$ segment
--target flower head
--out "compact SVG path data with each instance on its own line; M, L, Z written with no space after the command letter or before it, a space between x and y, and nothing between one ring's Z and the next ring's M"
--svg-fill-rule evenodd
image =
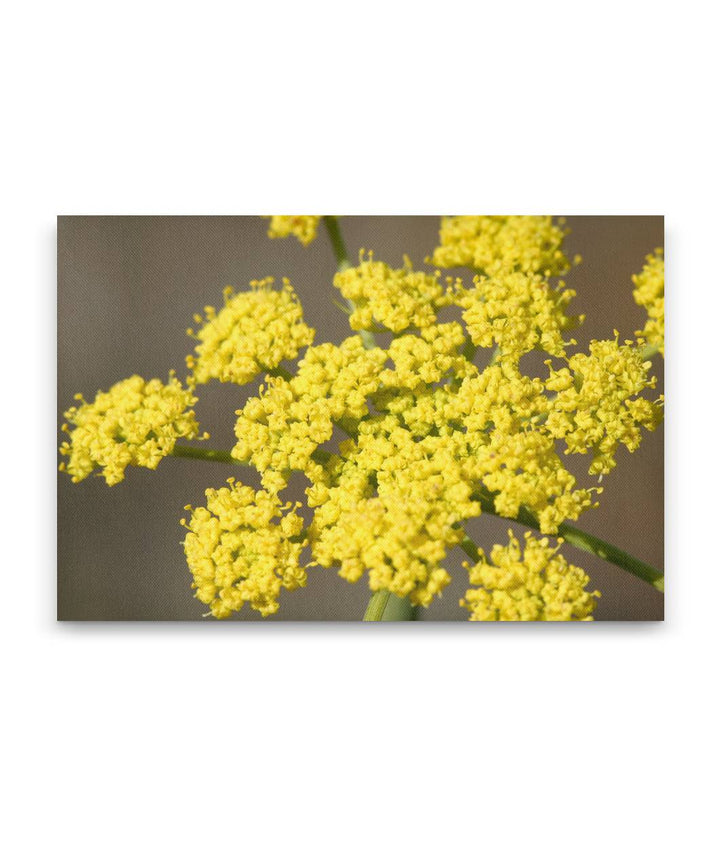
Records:
M552 287L542 276L518 271L501 271L489 277L474 277L474 289L457 289L455 301L464 308L463 319L473 343L481 347L497 347L502 358L515 360L534 349L541 349L553 355L563 355L568 342L563 341L563 333L583 321L582 317L568 316L565 309L576 292L564 287L564 282Z
M461 605L470 610L470 621L554 621L591 620L599 592L586 590L590 580L583 570L570 564L557 551L559 547L551 547L547 538L537 539L526 532L524 550L510 529L508 546L494 545L489 561L481 549L480 561L469 569L469 581L474 588L469 588Z
M387 350L387 355L395 367L386 369L380 374L380 379L385 387L391 389L405 388L415 390L440 381L451 374L456 378L462 378L477 373L477 369L459 352L466 340L461 325L455 321L442 324L438 323L421 330L419 335L406 334L395 337Z
M450 302L445 289L437 276L413 270L409 259L405 257L405 266L400 269L393 269L383 262L374 260L371 252L366 260L361 252L359 265L339 272L335 275L334 284L340 291L345 299L352 302L353 311L350 317L350 325L353 330L370 330L375 322L396 333L411 327L424 328L436 322L436 309Z
M588 354L576 354L569 358L567 366L558 370L551 369L546 389L556 392L544 428L552 437L564 440L567 453L584 453L591 450L593 457L589 472L593 474L608 473L615 465L615 453L619 445L624 445L631 452L637 449L641 440L641 427L654 431L663 416L661 402L653 402L640 395L644 390L655 386L657 380L648 374L652 363L643 359L640 349L630 342L620 345L617 338L613 340L593 341Z
M367 399L379 386L379 372L386 359L386 353L378 348L365 351L359 336L348 337L339 347L329 343L309 348L299 364L296 375L288 381L281 378L269 378L257 397L250 398L237 414L235 432L237 441L232 454L240 460L249 461L261 472L265 489L277 491L285 487L290 470L305 471L312 478L315 466L313 456L318 446L331 438L334 425L347 419L358 420L368 413Z
M312 242L316 237L318 225L321 218L320 216L283 216L275 215L270 217L270 222L267 235L271 238L282 238L293 235L305 246Z
M635 286L633 294L636 303L647 310L648 318L643 330L635 332L652 345L657 346L660 352L664 356L664 338L665 328L664 305L664 262L662 249L657 248L654 253L647 256L646 261L641 273L633 275L632 279Z
M282 589L291 590L306 585L306 572L299 558L306 541L303 532L303 521L292 506L283 504L276 495L262 491L256 492L251 488L229 478L229 487L206 490L207 506L193 509L189 522L180 521L189 530L184 541L184 549L198 600L210 606L211 614L218 618L224 618L241 609L246 602L265 617L278 610L278 597Z
M340 575L352 582L357 581L367 569L370 588L374 590L386 589L401 597L408 596L413 603L425 606L450 582L450 576L442 566L447 550L463 538L457 526L466 518L480 513L480 504L471 498L471 486L462 475L462 463L455 458L453 446L446 438L430 436L417 440L395 415L385 415L363 420L360 425L358 438L341 444L339 457L329 469L326 485L311 488L311 504L317 505L310 533L314 557L324 567L340 564Z
M315 332L303 322L301 305L289 281L284 278L282 289L273 289L273 277L250 282L250 291L234 293L232 287L224 289L225 305L218 313L213 307L205 307L206 322L195 332L188 330L199 342L195 349L195 356L188 356L186 362L193 375L188 380L193 384L205 383L212 379L241 384L249 382L262 372L274 369L285 359L294 359L301 348L310 344ZM197 314L195 321L200 324L203 319Z
M440 246L435 249L431 262L440 267L471 267L490 275L503 271L508 272L517 270L531 274L537 273L547 276L561 274L567 271L570 265L561 248L567 230L561 225L556 225L550 216L456 216L443 218L440 231Z
M100 468L107 483L113 485L121 481L126 467L132 465L155 469L162 458L172 453L177 439L181 437L191 439L198 436L198 427L192 407L197 400L171 373L167 385L156 379L146 382L141 376L135 375L112 386L108 392L99 391L92 403L85 402L81 395L75 396L83 404L71 408L64 414L66 419L76 427L71 430L63 426L71 439L62 444L60 452L70 460L61 464L61 469L66 470L75 482L81 481L95 469Z

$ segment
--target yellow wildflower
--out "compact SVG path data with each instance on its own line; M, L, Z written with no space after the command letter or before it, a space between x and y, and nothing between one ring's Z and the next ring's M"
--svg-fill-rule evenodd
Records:
M468 590L461 604L471 612L470 621L554 621L591 620L599 592L586 590L590 580L583 570L568 563L549 543L547 538L537 539L526 532L524 551L510 529L508 546L494 545L489 562L481 549L480 561L469 569L470 584L477 587Z
M305 247L315 239L321 216L283 216L275 215L270 217L270 222L267 235L271 238L282 238L294 235Z
M276 613L281 589L293 590L306 584L306 572L299 558L306 541L303 532L304 522L296 512L297 506L285 505L274 495L263 491L256 492L233 479L228 479L229 487L206 490L207 506L193 509L189 523L183 519L180 523L189 530L183 544L197 599L210 606L211 614L218 618L226 618L233 612L239 611L246 602L264 616Z
M300 304L289 280L284 279L282 290L273 289L273 277L250 282L251 290L235 294L229 285L224 291L225 305L218 313L213 307L205 307L206 323L195 332L187 331L200 341L195 348L196 356L188 356L186 362L193 375L187 380L193 384L205 383L212 379L243 384L250 381L263 371L275 369L284 359L294 359L301 348L310 344L315 332L304 323ZM202 322L202 317L195 315L196 324Z
M589 449L594 455L589 471L592 474L608 473L615 465L615 455L618 445L622 444L632 452L638 448L641 440L641 426L653 431L662 419L662 408L660 402L653 402L639 396L645 389L654 388L657 379L647 376L652 362L643 360L640 350L630 342L621 345L616 340L592 341L589 354L577 354L568 359L568 366L558 370L551 369L546 388L556 392L544 429L554 437L565 441L567 453L586 453Z
M488 366L479 374L465 378L454 395L448 397L443 414L445 420L463 427L469 432L481 432L487 430L491 425L506 434L515 433L531 419L546 413L548 405L541 380L524 376L513 362L503 361Z
M296 399L291 383L281 378L268 378L266 387L261 388L259 396L248 400L242 410L237 411L235 431L238 441L232 451L233 456L243 461L250 461L262 475L263 487L275 492L285 487L291 470L306 470L310 465L312 455L320 444L331 438L333 427L327 399Z
M340 448L342 457L329 469L330 480L319 500L312 501L320 492L314 487L311 504L318 504L310 530L314 556L318 563L327 567L340 563L340 575L355 583L367 569L371 590L386 589L401 597L406 596L415 604L426 606L450 581L449 574L441 565L448 549L463 538L457 526L466 518L480 513L480 504L471 498L471 486L462 476L462 468L445 438L430 436L416 441L395 415L368 418L360 423L358 440L347 440Z
M387 356L394 362L394 368L383 371L379 377L385 387L403 387L416 390L420 385L435 383L452 373L455 378L462 378L477 373L477 369L458 351L462 348L466 341L461 324L454 321L421 329L420 335L407 334L394 338L387 351Z
M383 262L375 261L371 252L366 260L362 251L359 266L338 272L335 276L334 283L346 300L351 301L353 308L349 323L353 330L370 330L375 322L396 333L411 327L424 328L435 323L437 307L449 304L449 298L437 275L431 275L414 270L407 256L403 269L393 269Z
M99 390L93 403L87 403L79 393L74 397L83 403L69 409L63 416L76 427L71 430L63 426L71 439L61 445L60 452L69 457L68 463L62 462L60 469L68 471L74 483L81 481L96 468L100 468L108 485L113 485L123 480L126 466L132 465L155 469L162 458L172 453L177 439L181 437L191 439L198 436L198 427L192 407L197 400L171 373L167 385L156 379L148 381L137 375L114 384L107 393Z
M640 274L633 275L632 280L635 286L633 294L636 303L646 309L648 314L648 319L643 330L635 332L652 345L657 346L660 352L664 356L664 337L665 329L664 306L664 262L662 249L658 248L654 253L646 256L646 262Z
M502 516L516 517L522 505L537 517L542 532L555 534L560 523L566 520L576 520L585 509L593 506L592 494L600 489L575 488L576 479L563 465L556 451L554 439L537 430L524 430L508 434L501 430L493 430L490 434L472 433L468 435L468 444L471 451L466 464L467 473L492 494L496 511Z
M583 318L565 315L566 308L575 293L561 282L554 288L542 276L516 271L502 271L489 277L474 277L475 288L457 290L455 300L464 309L463 316L468 332L474 344L487 348L497 346L502 357L516 359L534 349L541 349L556 357L564 354L567 343L563 339L563 332L577 325Z
M327 397L331 418L336 421L344 418L359 419L368 414L367 399L380 387L379 373L387 359L387 354L380 348L365 349L360 336L349 336L338 346L328 343L309 348L299 363L296 375L291 382L294 394L301 399Z
M561 248L567 230L561 225L555 225L550 216L456 216L443 218L440 231L440 246L435 249L431 262L439 267L470 267L491 275L500 272L518 270L529 274L538 273L546 276L562 274L568 270L570 265Z
M345 340L339 347L328 343L309 349L299 364L296 376L287 381L280 378L268 378L267 386L262 388L259 396L248 400L243 409L238 411L235 431L238 441L233 450L233 455L240 460L249 461L262 473L263 485L269 490L279 490L286 486L290 470L306 471L310 477L314 471L312 457L318 446L332 437L334 423L347 419L360 419L368 413L367 398L379 387L379 371L386 359L385 352L380 349L365 350L358 335Z

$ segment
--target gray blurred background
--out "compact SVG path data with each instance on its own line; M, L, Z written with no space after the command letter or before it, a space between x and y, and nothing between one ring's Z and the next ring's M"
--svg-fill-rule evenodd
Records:
M349 332L346 315L333 305L335 261L324 230L307 249L292 238L271 241L266 237L267 221L259 217L58 217L58 444L63 440L59 427L76 391L91 401L97 391L133 374L166 379L169 368L185 378L184 358L194 343L184 332L204 305L221 306L223 286L245 287L252 278L288 276L300 297L307 322L317 330L315 342L342 340ZM66 474L58 473L58 618L66 620L200 620L206 607L193 598L181 543L184 531L179 525L185 504L203 505L205 487L221 487L230 475L241 475L234 466L169 458L154 472L130 467L122 483L109 488L101 478L90 477L75 486ZM663 244L663 217L568 217L572 231L565 244L569 258L580 252L584 261L566 279L577 292L570 311L588 316L585 323L574 335L583 347L593 338L609 338L616 328L623 339L644 325L645 312L633 302L631 276L642 268L645 255ZM662 569L663 565L663 433L662 426L632 455L620 449L617 469L604 479L600 508L588 511L577 524ZM344 217L340 223L352 259L361 247L374 250L377 258L399 267L406 252L418 268L437 243L439 216ZM279 613L267 619L246 607L237 620L355 620L362 618L369 594L365 581L350 586L332 571L313 568L306 589L282 593ZM650 620L663 618L663 596L647 584L608 563L565 544L563 552L569 560L584 567L601 594L595 620ZM234 412L258 387L213 383L200 387L196 412L202 429L210 431L209 448L230 449L234 443ZM462 554L454 550L446 565L454 580L428 610L420 610L420 620L466 620L467 613L457 605L468 584ZM467 527L480 547L507 540L508 522L485 515ZM586 456L567 457L568 466L580 475L590 462ZM662 359L656 356L653 369L662 392ZM245 468L240 477L257 488L260 480ZM540 361L527 360L522 366L526 372L539 371ZM301 475L289 487L302 500Z

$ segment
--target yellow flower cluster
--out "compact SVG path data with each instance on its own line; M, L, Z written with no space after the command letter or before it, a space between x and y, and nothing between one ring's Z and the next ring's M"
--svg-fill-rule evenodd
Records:
M282 238L294 235L305 247L316 238L318 226L321 219L321 216L283 216L275 215L270 218L268 233L269 238Z
M489 562L481 549L480 561L469 569L470 588L461 602L470 612L470 621L553 621L592 620L592 615L599 592L586 590L590 580L583 570L568 563L549 543L547 538L537 539L526 532L524 550L510 529L508 546L494 545Z
M200 342L195 348L195 356L188 356L185 361L192 374L188 381L192 385L206 383L212 379L243 384L253 380L260 372L274 369L285 359L294 359L301 348L310 344L315 332L304 323L300 304L289 280L284 279L282 289L273 289L273 277L250 282L250 291L235 293L230 285L224 290L225 306L218 312L212 307L205 307L205 323L194 333L191 329L187 332ZM204 319L197 314L194 320L200 325Z
M258 397L251 398L238 413L235 431L238 441L231 454L240 460L251 462L262 473L263 485L268 489L279 490L286 486L290 470L306 471L311 477L315 467L312 457L319 445L331 438L334 424L346 419L357 420L368 414L367 399L377 388L380 382L378 374L387 357L381 349L364 350L360 336L347 338L340 347L328 343L308 349L298 368L296 375L289 381L279 378L270 378Z
M371 590L386 589L399 596L407 596L415 604L426 606L450 581L449 574L441 565L448 549L462 539L458 526L463 520L480 513L480 504L471 498L471 486L462 474L462 463L455 458L452 445L440 437L415 438L396 415L370 417L359 424L357 439L350 439L341 444L340 455L328 468L328 483L323 491L320 485L310 491L310 504L317 506L310 529L314 558L325 567L340 564L340 575L353 583L368 569Z
M359 266L338 272L335 276L334 284L340 291L344 298L352 303L353 310L349 322L352 330L370 330L375 322L396 333L413 327L423 329L436 321L436 311L439 307L450 303L450 297L436 275L414 271L407 256L403 269L394 269L382 262L374 260L372 252L366 260L361 252Z
M637 449L641 440L641 426L653 431L662 419L662 407L660 402L652 402L640 395L644 390L655 386L656 378L647 376L652 363L643 360L640 350L629 341L620 346L617 339L591 342L589 355L580 353L569 358L567 367L557 370L551 368L546 388L557 393L553 401L544 428L552 437L564 440L567 454L593 452L593 459L589 471L592 475L608 473L615 465L615 452L621 443L631 452Z
M562 274L568 270L570 265L562 250L562 243L568 231L561 225L556 225L550 216L455 216L443 218L440 231L440 246L435 249L430 262L440 267L471 267L489 275L516 270L531 274L538 273L546 276Z
M214 379L243 384L265 371L266 381L236 414L234 458L258 469L264 489L258 492L233 480L223 489L206 491L206 506L192 509L184 548L197 596L217 618L226 617L247 603L264 616L276 612L280 591L306 585L306 571L300 556L306 545L315 565L334 567L351 583L366 575L372 591L386 590L426 607L451 581L445 566L448 552L464 540L463 526L491 499L496 513L516 519L525 509L533 513L542 533L552 533L593 505L600 488L581 486L559 454L592 453L591 476L611 471L619 444L633 451L640 442L642 428L653 430L661 419L662 403L642 397L655 383L639 347L630 342L592 341L588 353L566 354L565 332L581 320L565 314L574 292L547 279L569 267L561 248L565 231L546 217L453 217L444 219L436 265L469 265L483 272L468 289L459 281L413 270L407 258L401 270L361 254L358 267L341 269L333 283L350 303L353 334L339 344L312 345L314 331L305 324L298 299L288 280L277 290L271 278L252 282L249 292L225 291L225 307L196 316L198 344L188 362L191 386ZM171 375L169 384L132 377L65 415L76 426L60 450L71 458L67 470L76 482L99 466L110 485L120 480L128 463L154 468L180 437L197 437L193 395ZM496 546L470 569L470 588L463 602L474 620L590 620L598 592L587 592L587 575L564 560L545 538L526 537L524 552L511 532L509 546ZM651 344L662 342L662 256L655 254L635 280L637 301L648 308L650 319L643 335ZM307 475L306 501L313 514L306 528L297 508L279 498L293 470ZM312 240L319 217L273 218L270 234L296 234L304 244ZM536 348L565 361L559 369L549 360L547 380L524 375L519 358ZM497 351L482 371L472 361L477 346ZM446 306L461 310L463 323L437 317ZM371 346L377 329L394 334L386 347ZM283 360L294 360L307 348L292 374L278 368ZM337 443L336 428L348 437Z
M647 256L646 261L641 273L633 275L632 279L635 286L633 294L636 303L646 309L648 314L648 319L642 331L636 331L636 335L640 335L651 345L657 346L661 354L664 354L665 315L664 306L664 262L662 249L656 249L654 253Z
M533 419L546 413L548 403L544 393L544 385L538 378L532 379L522 374L515 363L508 361L487 365L482 372L464 379L453 396L449 398L442 414L444 421L464 428L471 435L486 432L490 424L505 435L515 434Z
M306 584L306 571L301 562L301 553L306 543L303 520L296 512L297 507L282 503L277 495L263 491L256 492L233 479L228 479L229 487L206 491L206 507L186 508L192 512L189 522L180 521L189 530L184 541L184 550L194 582L195 595L201 602L209 605L212 616L226 618L247 603L265 617L278 610L278 597L282 589L293 590Z
M576 519L586 509L593 506L592 493L598 489L576 488L576 479L563 465L556 451L554 439L546 435L540 425L550 406L541 381L524 376L512 362L490 365L479 375L465 378L455 393L446 397L438 424L455 428L450 436L456 444L456 456L464 462L463 472L475 489L492 493L497 513L515 517L523 506L535 514L543 532L554 533L561 522Z
M474 479L493 494L496 512L504 516L516 517L521 507L527 508L537 517L541 531L545 533L555 533L564 520L576 520L583 511L593 506L592 494L600 489L575 488L576 479L563 465L556 451L554 440L540 430L522 430L516 433L507 434L500 430L494 430L488 435L474 435L472 439L477 443L469 462L468 468Z
M427 327L421 330L420 335L406 334L394 338L389 347L386 355L393 363L395 367L386 369L380 376L380 380L386 388L405 388L416 391L420 386L436 383L449 374L457 378L463 378L470 374L477 374L477 369L459 352L464 346L466 339L462 326L454 321Z
M72 430L63 425L70 438L61 445L60 452L69 458L68 463L62 462L59 468L68 472L74 482L80 482L99 467L108 485L113 485L123 480L126 466L132 465L155 469L162 458L172 453L177 439L181 437L192 439L198 436L198 427L192 407L197 400L171 373L167 385L156 379L148 381L137 375L114 384L108 392L99 391L93 403L87 403L79 393L75 398L83 403L69 409L63 416L75 426Z
M564 355L567 343L563 339L562 333L576 325L584 319L565 315L565 309L576 292L566 288L561 281L557 287L552 286L542 276L518 271L502 271L489 277L475 277L473 289L457 291L456 302L464 308L463 318L473 343L481 347L497 347L503 358L516 359L534 349L541 349L555 356Z

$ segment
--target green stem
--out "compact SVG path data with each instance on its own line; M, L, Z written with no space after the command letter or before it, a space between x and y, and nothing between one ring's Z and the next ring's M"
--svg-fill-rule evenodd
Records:
M469 337L468 337L462 350L462 355L469 361L467 362L472 362L474 358L477 351L477 347L472 341Z
M664 576L661 571L615 546L568 523L561 523L558 527L557 537L578 548L595 555L623 569L650 584L659 591L664 592ZM540 531L540 527L537 518L525 508L521 508L516 518L507 517L496 512L492 497L485 495L477 497L481 504L482 511L504 519L518 522L527 527ZM461 546L472 559L465 542L473 543L466 536Z
M279 365L274 368L266 370L266 374L276 377L279 377L283 379L288 381L292 379L293 377L292 373L283 367Z
M385 590L374 592L369 601L363 621L399 621L416 619L416 609L407 598L401 598Z
M613 545L576 527L563 522L558 528L558 535L572 545L589 552L628 571L639 578L649 583L660 592L664 592L664 576L662 572Z
M351 266L347 253L347 250L340 229L337 217L333 216L324 216L323 221L330 239L333 251L336 259L338 271L343 271Z
M241 466L250 466L249 462L239 460L233 457L229 451L186 446L176 444L171 454L176 457L210 461L224 463L229 463ZM323 449L316 449L312 454L313 459L317 462L323 464L327 463L332 456L332 453Z
M479 562L480 558L479 550L476 544L471 540L467 534L465 534L459 546L474 563Z
M176 457L204 460L225 463L230 463L247 467L246 463L232 457L231 453L228 451L178 445L176 444L171 454Z
M324 216L323 221L329 237L336 260L337 268L339 273L351 267L347 252L346 246L342 235L337 217L333 216ZM372 332L365 330L358 331L364 346L367 351L378 346ZM351 312L355 312L356 306L352 300L347 299L346 302L349 307Z

